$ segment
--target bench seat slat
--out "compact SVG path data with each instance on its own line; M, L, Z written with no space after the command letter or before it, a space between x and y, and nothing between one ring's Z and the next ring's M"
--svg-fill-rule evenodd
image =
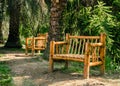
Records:
M61 57L65 57L69 58L67 57L73 58L77 58L81 59L79 58L84 59L84 55L76 54L54 54L54 57L59 57L57 56Z
M54 54L53 58L55 59L59 59L70 60L70 59L73 60L75 59L79 61L84 61L85 55L83 54L84 55L78 54ZM90 59L92 59L92 56L90 54ZM100 56L96 57L99 59L100 59Z
M60 59L67 60L76 61L83 62L84 60L84 55L74 54L54 54L53 58L54 56L54 59Z

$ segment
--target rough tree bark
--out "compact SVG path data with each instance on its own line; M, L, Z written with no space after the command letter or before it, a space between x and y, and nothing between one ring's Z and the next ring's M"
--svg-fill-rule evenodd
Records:
M22 46L20 40L19 33L20 35L19 31L20 19L19 21L20 17L20 14L21 4L19 0L9 0L9 8L10 18L10 22L9 26L10 24L9 29L9 34L8 39L4 47L7 48L21 48Z
M3 18L4 6L5 1L4 0L0 0L0 43L4 43L3 35L2 30L2 24Z
M0 43L4 43L2 30L2 21L0 19Z
M44 57L48 59L49 55L49 51L50 49L49 50L50 46L50 41L53 40L58 41L56 40L61 40L62 33L60 27L60 22L59 24L60 21L62 12L67 3L67 0L51 0L50 16L50 28L48 34L49 35L48 38L47 48L46 49L43 56Z

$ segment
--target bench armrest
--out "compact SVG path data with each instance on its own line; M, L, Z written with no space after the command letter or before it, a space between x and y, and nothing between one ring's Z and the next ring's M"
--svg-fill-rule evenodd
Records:
M95 48L100 47L98 48L103 47L104 47L104 44L102 43L86 43L86 48L85 52L88 53L90 52L91 48Z
M100 61L104 61L105 53L105 45L102 43L86 43L86 49L85 50L86 58L91 59L90 61L93 62L98 62L100 59Z
M103 43L90 43L90 46L95 47L99 47L103 46Z
M61 54L66 52L66 45L69 44L65 41L60 41L54 42L56 41L51 41L50 44L50 56L53 56L55 54L60 54L61 52Z
M54 45L66 45L68 43L64 41L59 41L55 42L54 40Z
M25 43L26 47L33 44L32 43L33 38L31 37L29 37L25 39Z

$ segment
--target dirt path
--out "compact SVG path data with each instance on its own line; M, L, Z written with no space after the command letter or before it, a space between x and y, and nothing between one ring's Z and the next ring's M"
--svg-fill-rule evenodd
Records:
M29 56L24 55L24 52L16 51L1 51L0 49L0 53L4 54L1 58L0 56L0 61L6 61L9 65L10 66L13 79L14 85L17 86L120 86L120 78L115 78L108 76L107 75L103 77L104 76L91 76L90 79L83 79L82 75L77 74L73 73L68 74L64 73L59 70L54 71L56 72L50 73L48 71L48 61L43 60L42 57L38 56L33 56L35 57Z

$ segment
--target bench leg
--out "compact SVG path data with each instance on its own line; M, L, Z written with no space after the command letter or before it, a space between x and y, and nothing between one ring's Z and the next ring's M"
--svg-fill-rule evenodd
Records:
M105 62L103 62L103 63L100 67L100 71L103 76L105 72Z
M68 61L65 61L65 68L68 68Z
M52 57L51 59L50 57L49 62L50 65L49 70L51 72L53 72L54 64Z
M25 51L25 55L28 55L28 49L26 47Z
M90 62L90 59L86 57L84 61L84 77L85 79L89 79L89 75L90 65L89 66Z
M89 78L89 74L90 66L88 65L84 65L84 78L87 79Z
M34 56L34 50L32 48L32 56Z
M84 78L87 79L89 78L89 71L90 67L87 65L85 66L84 67Z

